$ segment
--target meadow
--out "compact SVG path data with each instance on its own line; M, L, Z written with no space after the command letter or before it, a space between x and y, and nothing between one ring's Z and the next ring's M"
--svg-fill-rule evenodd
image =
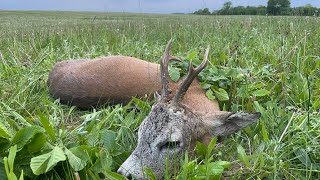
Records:
M0 12L0 179L74 179L79 176L83 179L126 179L115 173L118 168L135 148L139 124L148 113L153 102L147 99L133 99L129 104L110 106L85 111L62 104L47 93L46 81L50 70L56 62L69 59L92 58L110 55L122 55L131 56L153 62L159 62L168 39L173 38L172 54L182 59L181 65L176 65L174 74L179 77L185 75L184 65L191 60L196 64L202 59L204 49L210 44L209 65L199 76L208 98L219 100L221 109L229 111L259 111L262 115L258 123L227 137L214 139L209 147L199 143L196 148L197 156L192 158L187 155L180 160L181 168L170 175L166 173L166 179L304 179L320 179L320 17L226 16L166 15L117 13L68 12L4 11ZM147 172L151 179L153 172Z

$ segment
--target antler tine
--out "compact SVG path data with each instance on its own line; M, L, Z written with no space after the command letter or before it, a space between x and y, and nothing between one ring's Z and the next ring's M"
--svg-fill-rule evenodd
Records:
M175 105L179 104L183 98L186 93L186 92L193 81L197 76L206 66L208 62L208 56L210 47L208 44L208 46L205 53L204 58L201 64L196 68L193 67L192 62L190 62L188 74L187 76L181 84L177 92L172 101L172 104Z
M168 84L169 82L168 77L169 79L168 65L169 61L173 59L178 59L170 55L170 51L172 40L172 38L171 38L168 43L166 47L164 52L163 57L160 64L161 70L161 80L162 88L161 99L165 99L164 100L168 98L169 92Z

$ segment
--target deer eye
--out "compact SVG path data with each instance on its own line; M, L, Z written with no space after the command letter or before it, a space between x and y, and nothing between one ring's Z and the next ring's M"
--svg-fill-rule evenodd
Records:
M164 151L171 150L180 149L181 147L181 142L179 141L168 141L166 142L159 147L160 149L160 151Z

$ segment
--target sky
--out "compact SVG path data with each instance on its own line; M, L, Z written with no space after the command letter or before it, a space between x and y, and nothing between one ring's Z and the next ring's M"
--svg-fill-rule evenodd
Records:
M224 2L229 1L227 0L0 0L0 10L33 10L76 11L90 11L113 12L126 12L149 13L161 13L165 14L172 13L190 13L203 8L207 7L211 10L217 10L221 8ZM268 0L230 0L235 7L240 5L245 6L255 6L262 5L266 6ZM302 6L308 4L310 4L319 8L320 8L320 0L291 0L291 7Z

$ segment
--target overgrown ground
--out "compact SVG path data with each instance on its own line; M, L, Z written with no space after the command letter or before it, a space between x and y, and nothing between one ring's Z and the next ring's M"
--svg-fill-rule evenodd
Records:
M151 102L135 99L127 105L120 105L89 111L81 111L76 108L63 105L48 95L46 84L48 73L56 62L67 59L90 58L108 55L123 55L132 56L154 62L158 62L168 40L173 37L174 41L171 53L187 61L192 59L196 63L202 56L204 48L209 44L211 48L209 66L200 76L209 98L216 98L220 100L221 108L230 111L260 111L262 116L257 124L233 135L220 140L220 144L211 150L198 145L198 159L181 160L181 169L171 178L176 179L199 178L209 179L221 176L239 179L320 179L320 173L320 42L320 19L312 17L214 16L166 15L148 15L117 13L40 12L14 12L0 11L0 157L0 179L6 179L6 174L11 178L23 174L25 179L74 179L76 171L82 179L122 179L114 173L119 166L134 149L137 138L136 134L139 124L149 111Z

